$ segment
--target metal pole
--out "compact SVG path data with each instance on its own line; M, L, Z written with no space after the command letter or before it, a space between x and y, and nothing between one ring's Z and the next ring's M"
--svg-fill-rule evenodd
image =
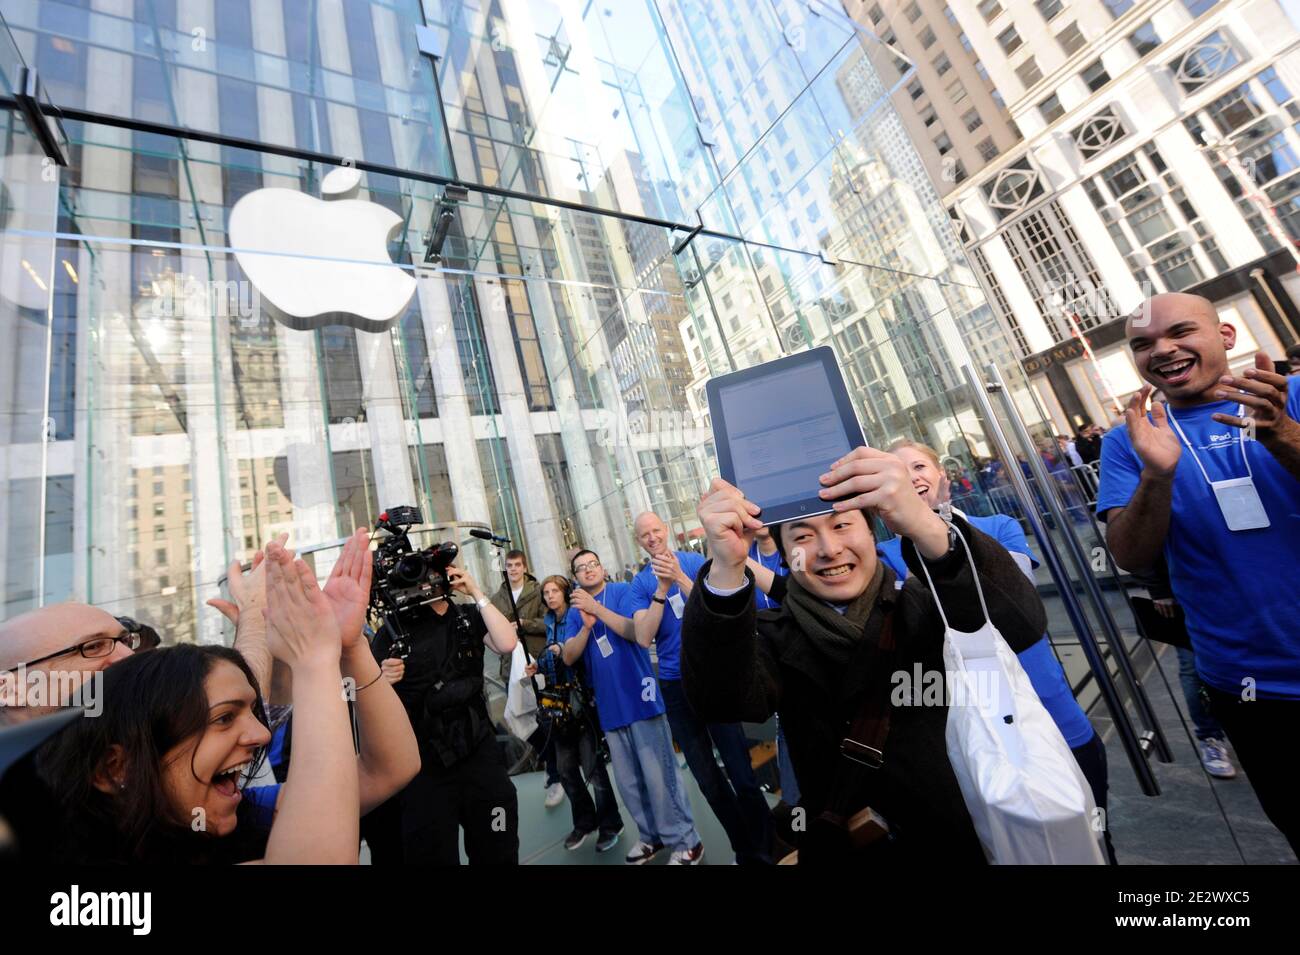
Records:
M1098 582L1091 572L1091 565L1078 539L1069 529L1069 517L1055 488L1056 483L1049 474L1033 443L1032 437L1015 409L1008 389L996 365L990 363L988 370L992 383L996 385L1030 467L1040 485L1049 512L1061 528L1066 547L1079 574L1085 590L1098 615L1117 666L1129 690L1140 720L1149 736L1158 758L1163 762L1172 762L1173 758L1166 739L1128 657L1121 633L1106 603Z
M1019 468L1014 453L989 400L988 392L996 388L979 379L972 365L967 364L962 367L962 372L975 402L985 420L988 432L999 454L1007 465L1007 473L1061 596L1065 609L1075 630L1132 768L1144 793L1149 796L1160 795L1160 787L1147 761L1139 739L1125 711L1085 612L1074 591L1067 571L1043 523L1030 488Z

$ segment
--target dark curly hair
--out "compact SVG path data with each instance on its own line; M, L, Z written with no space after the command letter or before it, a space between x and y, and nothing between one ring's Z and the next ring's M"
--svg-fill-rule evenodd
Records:
M42 748L37 757L37 772L55 795L64 821L60 832L51 834L59 861L94 864L175 863L208 863L246 861L264 854L267 833L246 822L245 802L239 808L240 823L225 837L191 831L190 820L179 818L165 791L163 758L172 748L205 731L209 717L205 681L220 660L237 666L256 694L252 712L264 725L268 724L256 678L239 651L219 646L182 644L135 654L103 671L103 711L98 717L77 719ZM114 745L124 749L127 781L122 792L104 793L93 784Z

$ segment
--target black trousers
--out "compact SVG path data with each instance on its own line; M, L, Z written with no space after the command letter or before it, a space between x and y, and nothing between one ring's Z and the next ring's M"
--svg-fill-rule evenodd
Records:
M1243 701L1239 696L1206 686L1211 712L1224 729L1267 817L1281 832L1300 858L1300 805L1294 785L1296 742L1300 729L1300 701L1275 699Z
M1111 839L1107 807L1108 785L1108 774L1107 755L1105 746L1099 734L1094 733L1090 740L1071 750L1091 790L1096 807L1102 811L1104 841L1108 862L1112 865L1118 865Z
M551 730L559 777L570 803L574 830L585 833L599 830L601 836L621 831L624 825L612 784L593 729L589 725ZM587 789L590 782L592 793Z
M495 737L488 737L468 756L449 768L424 758L420 772L401 794L403 859L406 864L459 865L459 831L463 829L466 852L470 865L516 865L519 853L517 796Z

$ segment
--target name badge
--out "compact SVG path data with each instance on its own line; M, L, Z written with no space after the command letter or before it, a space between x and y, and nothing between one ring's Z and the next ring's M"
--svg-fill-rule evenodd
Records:
M668 604L671 608L677 618L681 620L684 610L684 601L680 593L674 593L668 599Z
M1210 484L1229 531L1242 531L1270 527L1269 518L1251 478L1247 477L1214 482Z
M606 635L600 635L596 640L598 648L603 658L607 658L611 656L613 652L612 647Z

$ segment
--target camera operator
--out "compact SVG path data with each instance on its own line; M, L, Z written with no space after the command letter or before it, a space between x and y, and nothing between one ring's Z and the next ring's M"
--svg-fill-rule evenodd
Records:
M406 709L419 742L422 766L417 775L401 794L403 860L408 864L459 865L458 827L463 828L466 852L471 864L518 864L517 799L488 714L483 684L484 646L508 656L516 644L516 626L495 608L466 569L453 565L446 567L445 586L472 599L474 604L454 604L448 593L434 592L433 599L389 615L371 647ZM407 643L404 660L395 653L394 644Z

